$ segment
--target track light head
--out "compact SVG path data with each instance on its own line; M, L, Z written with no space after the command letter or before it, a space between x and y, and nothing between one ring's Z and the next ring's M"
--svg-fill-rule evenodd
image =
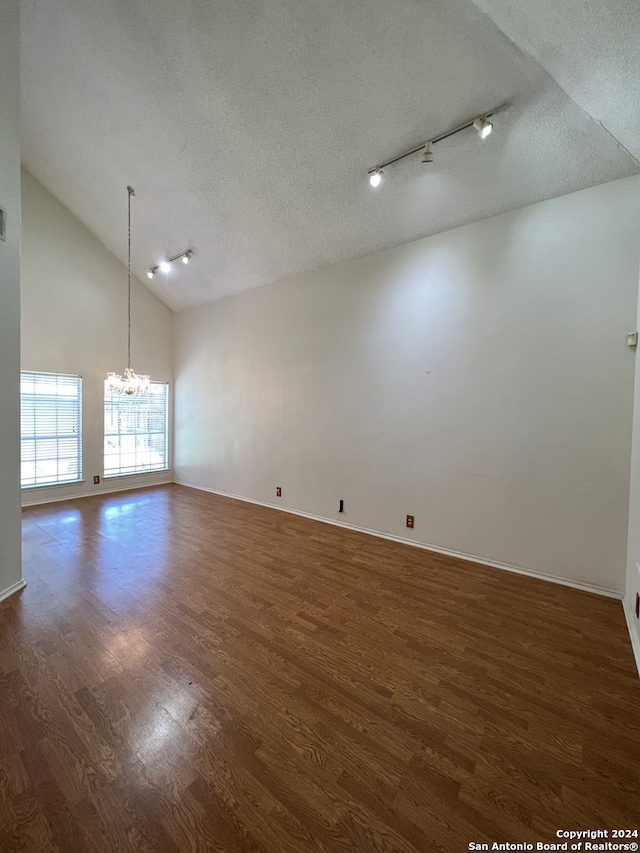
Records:
M431 142L427 142L423 151L421 161L423 163L432 163L434 159L434 156L431 145Z
M166 261L164 261L160 263L159 267L162 272L166 273L170 271L171 267L170 263Z
M147 276L149 279L153 279L155 271L153 270L149 270L147 273Z
M373 188L377 188L380 184L382 180L383 174L382 169L376 169L369 173L369 183Z
M481 139L485 139L492 131L493 127L492 123L487 120L486 117L479 117L473 122L473 126L479 134Z
M191 257L191 252L189 251L183 255L181 259L183 264L188 264Z

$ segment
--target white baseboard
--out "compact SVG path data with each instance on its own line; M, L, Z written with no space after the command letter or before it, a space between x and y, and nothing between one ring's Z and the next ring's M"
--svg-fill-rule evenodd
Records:
M625 596L623 600L623 607L627 623L628 630L630 637L633 652L639 676L640 676L640 639L634 625L635 615L631 601L629 596Z
M0 603L12 595L27 586L25 580L20 580L20 581L10 586L4 590L0 592Z
M344 528L440 554L490 567L496 568L566 586L580 590L620 600L624 599L624 594L615 591L585 583L538 572L525 568L502 563L475 556L470 554L436 546L366 528L359 527L351 524L270 503L265 502L179 480L173 480L176 484L222 496L258 505Z
M158 482L134 485L129 485L106 489L101 489L94 492L74 495L70 495L42 498L22 502L22 507L28 507L60 502L74 501L80 499L128 491L140 490L173 483L173 479L164 479Z

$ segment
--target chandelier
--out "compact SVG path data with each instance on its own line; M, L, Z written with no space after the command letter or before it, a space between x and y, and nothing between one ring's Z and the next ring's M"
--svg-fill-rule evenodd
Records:
M150 377L146 375L138 375L131 369L131 196L135 195L135 191L131 186L127 186L128 196L128 365L122 376L112 372L107 374L107 390L112 393L131 395L147 394L150 387Z

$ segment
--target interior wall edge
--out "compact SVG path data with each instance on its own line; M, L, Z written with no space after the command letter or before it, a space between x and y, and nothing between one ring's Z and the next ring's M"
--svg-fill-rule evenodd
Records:
M21 563L20 512L20 465L18 452L20 436L19 392L21 291L20 261L21 241L20 126L20 59L19 55L20 33L20 0L5 0L0 5L0 200L4 213L4 231L0 245L0 423L0 589L11 589L22 580Z
M623 608L627 624L628 631L639 677L640 679L640 640L633 626L633 622L635 615L633 611L631 599L629 595L625 595L623 602Z
M22 589L26 587L26 582L23 578L20 581L11 585L0 592L0 602L2 602Z
M623 601L625 597L621 592L540 572L530 569L490 560L470 554L425 543L338 521L322 516L278 505L180 480L173 480L176 484L186 487L253 504L299 516L312 520L351 530L439 554L497 569L519 574L569 587L586 592Z

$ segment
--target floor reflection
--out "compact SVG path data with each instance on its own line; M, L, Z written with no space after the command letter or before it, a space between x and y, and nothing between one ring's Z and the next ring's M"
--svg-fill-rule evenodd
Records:
M162 577L169 564L167 549L169 537L168 497L162 490L103 496L70 503L45 505L30 509L23 531L25 580L35 580L33 566L37 564L39 576L46 585L48 570L55 572L57 593L63 597L71 595L77 587L107 593L111 584L126 585L134 581L143 584Z

